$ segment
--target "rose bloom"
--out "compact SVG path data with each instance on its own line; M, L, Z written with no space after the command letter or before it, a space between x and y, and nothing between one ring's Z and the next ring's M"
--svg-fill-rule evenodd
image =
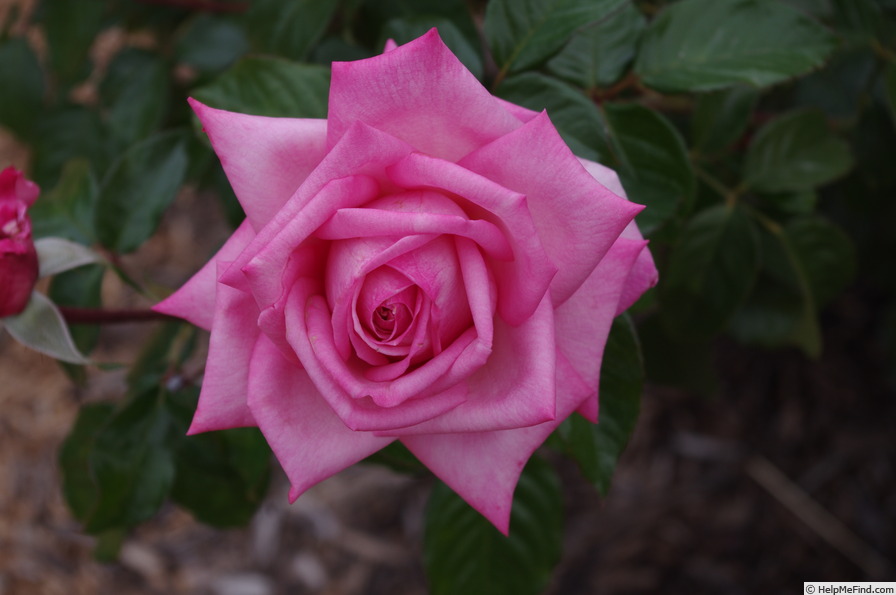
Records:
M21 172L12 167L8 167L0 173L0 318L15 315L24 310L29 300L37 278L39 269L37 256L32 238L31 221L26 211L38 197L39 189L36 184L26 179Z
M573 156L545 113L533 112L492 97L432 31L419 39L366 60L333 64L327 120L260 117L222 111L191 101L248 217L209 263L156 310L186 319L212 332L200 401L189 433L258 425L290 478L292 501L314 484L397 440L503 532L507 533L513 490L530 454L574 411L596 422L600 363L611 321L656 282L656 268L632 218L643 208L627 201L613 171Z

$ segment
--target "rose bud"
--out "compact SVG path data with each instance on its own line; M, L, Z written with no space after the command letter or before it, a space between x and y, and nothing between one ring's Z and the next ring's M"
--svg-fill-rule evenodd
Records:
M0 318L18 314L26 307L38 275L38 261L31 233L31 223L26 210L36 199L39 193L38 186L25 178L21 172L11 166L0 172Z

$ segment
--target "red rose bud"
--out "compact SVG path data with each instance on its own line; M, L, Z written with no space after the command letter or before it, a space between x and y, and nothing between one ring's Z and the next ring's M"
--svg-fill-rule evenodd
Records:
M26 210L36 199L39 193L39 187L34 183L26 179L21 172L11 166L0 172L0 318L18 314L26 307L38 275L38 261L32 237L31 223Z

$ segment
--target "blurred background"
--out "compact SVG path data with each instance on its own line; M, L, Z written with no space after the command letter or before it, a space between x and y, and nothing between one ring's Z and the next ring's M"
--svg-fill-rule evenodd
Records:
M815 64L748 88L736 81L713 87L651 79L645 55L658 36L649 24L688 2L626 1L519 70L489 53L488 1L371 0L280 2L265 0L0 0L0 166L16 165L41 185L43 193L33 215L36 236L66 234L75 241L104 246L128 275L91 274L39 286L61 304L144 309L199 268L243 216L208 146L195 133L184 97L194 95L215 106L271 115L325 116L328 63L375 55L389 37L403 43L435 26L458 56L493 92L534 109L545 108L576 152L616 167L632 200L648 204L647 231L664 280L632 313L642 341L646 379L639 419L605 497L582 476L573 460L546 450L564 484L564 550L546 592L556 594L801 592L803 581L896 580L896 238L895 3L884 0L756 0L757 5L783 4L822 28L830 38ZM376 465L358 465L318 485L289 507L287 481L277 466L246 527L216 530L170 502L149 520L102 539L86 534L63 496L59 451L84 404L119 400L128 390L128 370L65 367L0 335L0 595L93 593L324 594L427 594L422 554L424 512L432 479ZM108 230L79 231L78 184L107 188L118 157L148 142L175 143L185 155L176 186L152 208L157 221L134 246L121 246ZM738 200L763 249L747 255L723 246L717 271L697 269L683 256L707 248L691 241L714 208ZM99 361L132 362L155 331L153 323L132 323L75 331L77 341ZM750 172L772 179L776 163L808 170L804 183L754 183ZM681 281L700 274L710 279L698 292L736 294L713 311ZM588 80L570 66L586 62L590 46L601 61ZM748 282L732 290L726 279L742 265ZM149 176L171 174L166 165L146 162ZM777 241L787 249L789 268L777 266ZM800 126L779 124L793 115Z

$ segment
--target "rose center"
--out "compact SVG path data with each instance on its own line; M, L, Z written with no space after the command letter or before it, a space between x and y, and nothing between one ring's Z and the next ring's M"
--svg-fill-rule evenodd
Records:
M379 340L389 340L402 334L410 324L412 317L411 313L405 304L401 303L383 303L374 310L372 318L373 329Z

